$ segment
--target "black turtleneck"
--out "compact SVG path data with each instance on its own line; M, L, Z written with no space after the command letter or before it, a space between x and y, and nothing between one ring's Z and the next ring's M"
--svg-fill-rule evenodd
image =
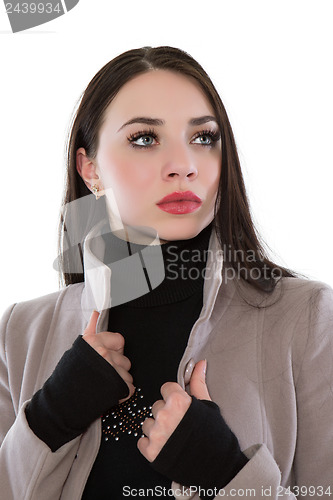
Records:
M131 371L136 391L129 400L111 409L102 418L102 439L99 452L85 489L82 500L122 499L124 484L132 489L145 489L159 487L171 488L171 480L154 470L137 448L137 441L142 434L141 422L150 415L150 408L156 400L161 399L160 387L167 381L177 381L177 370L187 344L190 332L200 313L203 303L203 286L208 244L212 228L212 223L193 239L167 242L161 246L165 269L165 277L161 284L143 296L110 309L108 330L121 333L125 339L124 354L131 360ZM105 263L111 263L126 255L127 250L126 242L109 233L103 235L107 251L104 258ZM143 250L143 245L131 245L132 253ZM154 254L154 246L149 249Z
M145 400L149 407L157 400L161 398L160 387L165 381L177 381L177 369L187 343L188 337L192 327L199 315L203 304L203 288L208 244L212 228L212 223L195 237L188 240L172 241L161 245L164 263L165 277L161 284L148 293L133 300L110 309L109 316L108 330L121 333L125 339L124 353L132 362L131 371L135 386L141 388L145 395ZM111 254L116 249L114 260L119 258L119 248L127 243L109 233L103 236L106 242L107 252L103 261L111 263L114 261ZM137 252L146 247L139 245L132 245L132 253ZM150 247L152 257L156 247Z
M131 361L131 372L136 390L130 399L121 404L115 402L126 396L127 388L117 372L80 337L75 342L70 350L66 352L50 378L34 396L26 411L29 427L54 451L84 431L102 413L102 438L100 448L82 496L82 500L97 500L118 499L127 497L123 488L142 490L171 487L171 477L184 485L183 479L193 478L192 484L203 484L200 473L207 487L222 487L240 470L247 460L240 452L237 440L223 421L217 406L204 409L204 402L193 402L184 419L185 433L182 421L177 429L177 439L170 439L157 459L151 464L143 457L137 448L137 441L142 434L141 427L143 420L150 415L151 404L161 398L160 386L167 381L177 381L177 370L193 326L199 315L203 304L203 288L208 244L212 228L212 223L194 238L166 243L159 248L148 248L153 260L155 251L162 249L166 277L157 287L133 300L110 307L108 331L117 331L125 337L124 353ZM200 414L204 420L210 418L211 424L209 432L220 439L212 438L219 444L210 463L204 468L202 464L196 464L185 459L180 469L174 462L175 453L186 452L189 443L195 442L195 452L200 454L207 439L203 432L201 439L194 429L206 427L200 424ZM112 263L147 247L130 244L107 231L103 236L106 246L104 262L112 267ZM219 466L211 467L228 437L228 462L233 463L225 475ZM111 295L115 285L111 278ZM188 433L193 428L194 436Z

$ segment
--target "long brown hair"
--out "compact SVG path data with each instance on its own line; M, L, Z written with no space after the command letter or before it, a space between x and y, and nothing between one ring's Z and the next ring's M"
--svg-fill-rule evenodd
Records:
M225 109L220 97L206 72L189 54L182 50L167 46L154 47L146 47L130 50L118 56L106 64L93 78L82 95L72 123L67 145L67 177L59 224L58 244L59 256L58 262L59 284L66 285L84 281L83 248L84 238L96 222L107 216L104 196L97 203L92 196L86 198L91 205L86 220L80 220L80 210L72 210L68 221L69 214L66 208L69 203L91 194L78 172L76 168L76 151L82 146L90 158L96 158L98 146L98 135L103 121L105 110L125 83L136 76L154 69L168 70L182 74L195 79L203 90L213 108L221 132L222 150L222 158L221 173L214 215L214 228L224 254L224 259L237 275L258 289L268 292L273 290L279 278L283 276L295 277L293 272L273 263L268 257L253 222L251 215L233 132ZM67 227L69 222L77 231L74 245L68 245ZM77 266L78 259L81 264L79 270Z

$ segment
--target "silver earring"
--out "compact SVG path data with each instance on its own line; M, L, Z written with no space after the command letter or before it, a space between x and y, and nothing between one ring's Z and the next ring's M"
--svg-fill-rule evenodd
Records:
M91 190L94 195L95 195L97 201L100 197L99 192L99 188L97 184L95 184L91 186Z

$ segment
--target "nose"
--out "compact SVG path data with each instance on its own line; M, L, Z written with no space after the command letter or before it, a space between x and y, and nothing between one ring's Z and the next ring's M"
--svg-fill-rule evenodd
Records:
M171 180L178 176L179 180L184 178L188 178L193 181L198 175L198 171L192 156L184 147L180 146L174 147L168 147L162 166L162 176L164 180Z

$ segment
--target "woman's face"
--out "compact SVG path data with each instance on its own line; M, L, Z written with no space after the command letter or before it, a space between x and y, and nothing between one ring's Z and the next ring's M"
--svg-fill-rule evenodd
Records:
M147 234L147 227L156 231L162 243L166 241L193 238L213 220L214 207L219 181L221 165L221 148L220 131L214 115L213 109L205 95L196 82L188 77L165 70L153 70L136 77L124 85L106 110L103 123L99 134L99 143L96 158L92 161L101 187L105 189L111 222L118 211L124 226L143 226L141 234ZM175 192L191 192L201 199L201 203L188 201L159 204L160 199ZM90 185L95 183L93 178Z

